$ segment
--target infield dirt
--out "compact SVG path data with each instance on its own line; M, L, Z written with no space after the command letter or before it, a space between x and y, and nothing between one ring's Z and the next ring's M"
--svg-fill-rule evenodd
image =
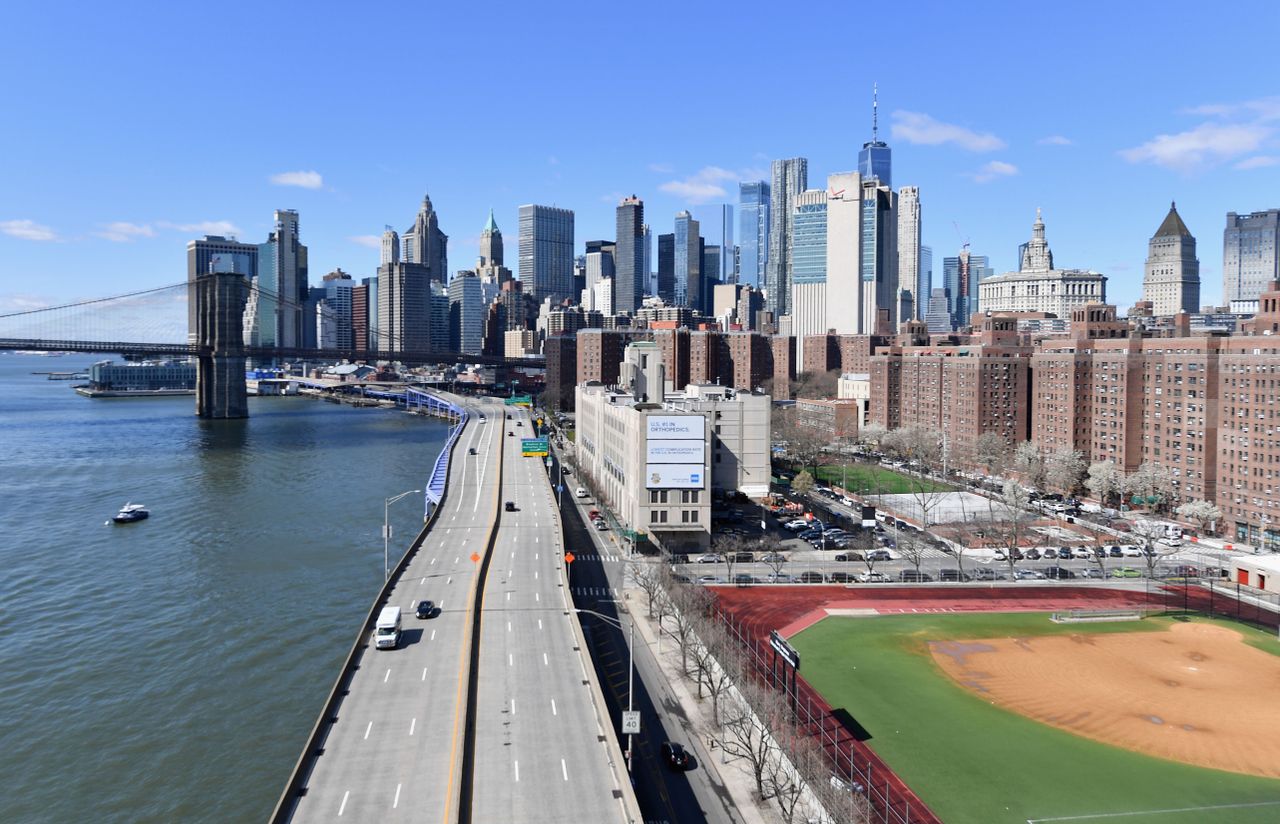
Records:
M934 661L957 683L1004 708L1077 735L1154 756L1211 768L1280 779L1280 702L1273 700L1280 683L1280 658L1247 645L1237 630L1197 622L1174 624L1165 632L1066 635L929 642Z

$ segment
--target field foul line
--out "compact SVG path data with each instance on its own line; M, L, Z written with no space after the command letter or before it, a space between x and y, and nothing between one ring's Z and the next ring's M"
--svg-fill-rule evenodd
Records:
M1031 819L1027 819L1027 824L1041 824L1045 822L1079 821L1088 820L1174 813L1251 808L1280 805L1280 800L1279 801L1262 802L1207 806L1125 812L1092 814L1071 816Z

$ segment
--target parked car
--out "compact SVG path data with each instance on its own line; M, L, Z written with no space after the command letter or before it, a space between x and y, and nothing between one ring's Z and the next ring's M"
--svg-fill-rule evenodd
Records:
M814 571L805 571L798 577L798 581L802 583L824 583L826 580L825 576L820 572Z
M898 580L902 582L929 582L934 580L932 576L927 573L913 569L903 569L898 574Z
M1103 570L1097 567L1086 567L1078 573L1080 577L1093 579L1094 578L1106 578L1105 574Z
M1122 546L1121 548L1123 557L1127 557L1140 558L1144 556L1143 550L1136 546Z
M1045 577L1049 579L1068 579L1075 578L1076 574L1071 570L1067 568L1054 565L1044 569Z
M599 531L607 531L609 527L603 519L599 519L594 522L595 528Z
M759 581L755 576L745 573L734 574L733 583L740 586L758 583Z
M591 509L588 514L588 518L594 519L600 516L600 512L596 509Z
M807 529L798 533L795 537L807 541L816 538L820 538L822 534L820 530Z
M732 558L733 562L749 563L754 561L754 553L747 551L739 551L741 552L732 553Z
M1014 575L1017 580L1040 580L1046 577L1044 573L1038 570L1027 568L1015 568Z
M764 563L781 563L787 560L783 554L775 552L769 552L760 557L760 561Z
M973 580L986 581L1004 580L1007 576L1003 573L990 567L981 566L974 569L972 575Z
M861 572L857 576L857 580L862 583L886 583L892 580L887 574L877 571Z
M1042 554L1035 548L1029 548L1024 554L1025 560L1040 560Z
M810 529L810 522L803 519L796 519L783 525L783 527L789 531L798 533Z
M829 574L828 577L829 582L834 583L854 583L856 580L856 576L852 573L841 571L836 571Z
M1083 546L1073 547L1071 551L1072 557L1079 560L1091 560L1094 556L1094 548Z
M699 577L697 580L698 583L703 585L710 584L719 584L724 582L722 577L711 575L705 575Z
M945 568L939 571L938 581L963 582L967 582L973 580L970 575L955 568Z
M1010 550L1010 553L1014 561L1019 561L1024 559L1024 553L1020 549L1015 547Z
M1138 578L1142 577L1142 573L1137 569L1130 567L1120 567L1112 570L1111 574L1113 578Z
M864 561L864 556L858 552L843 552L835 555L833 560L837 562L845 562Z
M888 561L892 560L892 554L886 549L877 549L868 553L867 558L873 561Z
M789 574L783 573L776 573L768 576L766 580L769 583L792 583L792 578Z
M717 553L707 553L698 556L694 559L696 563L720 563L722 559Z

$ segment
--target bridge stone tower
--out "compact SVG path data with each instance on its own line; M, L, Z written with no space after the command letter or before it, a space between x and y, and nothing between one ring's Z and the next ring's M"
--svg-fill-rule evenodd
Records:
M213 272L200 275L196 278L198 363L197 368L197 415L202 418L217 419L248 418L243 332L243 316L249 287L244 276L236 273Z

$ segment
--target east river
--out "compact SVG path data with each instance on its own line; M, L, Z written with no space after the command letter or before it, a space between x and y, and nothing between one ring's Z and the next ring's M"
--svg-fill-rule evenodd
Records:
M444 423L394 410L356 408L301 398L251 398L248 421L201 421L194 416L194 397L90 400L34 371L86 370L94 356L0 355L0 793L3 821L229 822L266 820L383 576L383 498L423 487L448 430ZM414 494L393 505L392 564L422 524L423 496ZM127 526L106 523L127 502L146 504L152 517Z

